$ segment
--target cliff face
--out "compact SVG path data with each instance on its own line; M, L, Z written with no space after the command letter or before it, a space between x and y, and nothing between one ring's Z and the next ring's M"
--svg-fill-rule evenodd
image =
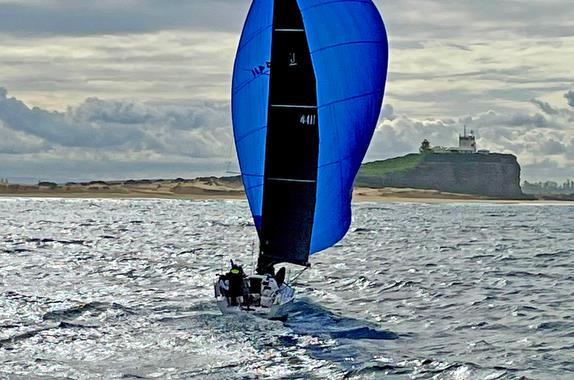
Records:
M523 198L524 196L520 187L520 173L521 169L514 155L500 154L483 155L479 154L426 154L418 157L418 163L409 167L391 171L383 170L377 173L376 166L368 167L372 164L366 164L360 172L356 182L357 186L380 187L389 187L431 189L446 192L473 194L499 198L510 199ZM412 161L415 155L403 157Z

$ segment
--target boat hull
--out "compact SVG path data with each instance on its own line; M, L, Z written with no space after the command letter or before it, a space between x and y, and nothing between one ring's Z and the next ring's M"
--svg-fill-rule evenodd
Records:
M227 298L217 289L218 285L215 283L215 288L216 302L219 308L224 315L232 315L249 314L260 317L275 320L284 320L288 317L290 309L294 302L295 292L293 288L284 282L279 289L274 292L271 298L267 298L267 302L262 302L261 297L261 292L254 292L254 288L249 288L249 293L244 296L251 300L249 305L229 305ZM256 275L249 278L250 279L256 278L261 279L266 277Z
M285 320L289 317L289 312L294 302L293 298L286 303L278 305L273 305L269 307L250 306L249 308L241 306L228 306L227 299L217 299L217 305L223 315L251 315L262 318L273 320Z

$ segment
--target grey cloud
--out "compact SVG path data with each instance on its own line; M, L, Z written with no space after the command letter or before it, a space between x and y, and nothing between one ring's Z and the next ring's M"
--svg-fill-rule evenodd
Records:
M77 125L84 125L88 122L105 128L126 129L136 131L141 135L133 139L125 145L135 149L150 149L162 154L171 153L192 157L213 157L221 155L231 140L231 133L229 107L226 102L204 102L198 101L180 105L168 104L140 103L125 101L107 101L94 98L90 98L77 108L68 110L69 119Z
M226 102L147 103L90 98L77 107L71 107L65 112L49 112L39 108L30 108L17 99L8 97L5 90L0 88L0 177L25 178L29 181L45 179L61 181L95 179L93 178L114 179L158 177L192 177L200 175L224 175L230 160L234 157L230 123L229 106Z
M392 105L388 104L384 104L383 108L382 109L380 117L381 119L394 120L395 116L394 112L394 108Z
M63 110L70 104L77 104L78 100L91 97L108 98L124 98L143 102L158 99L214 99L219 100L228 99L231 73L233 65L233 50L236 46L236 36L232 33L213 33L190 31L166 31L156 33L133 35L104 35L81 37L24 37L0 36L0 49L3 54L0 58L1 86L8 87L33 104L52 109Z
M170 156L194 158L220 158L227 152L232 140L228 104L224 102L192 102L188 104L164 104L140 103L125 101L109 101L92 98L88 99L78 107L71 107L65 112L50 112L37 108L30 109L22 102L14 98L7 98L5 90L0 93L0 120L5 131L9 130L15 135L22 134L34 139L36 149L42 146L47 153L58 146L63 153L73 151L77 148L84 148L99 153L108 151L114 154L124 152L129 156L131 153L145 152L161 156ZM23 146L19 152L17 148L11 149L10 154L29 153L30 149Z
M560 112L549 104L549 103L541 101L537 99L533 99L531 102L541 109L543 112L549 115L556 115Z
M387 0L380 6L387 21L389 30L396 34L422 39L450 38L454 34L465 37L478 34L487 37L499 36L507 39L510 33L519 36L537 37L558 36L572 36L571 21L574 17L574 10L562 1L510 1L488 0L479 1L465 0ZM402 17L392 17L399 13ZM549 19L552 22L542 22Z
M479 114L473 117L465 118L466 122L473 127L483 129L497 129L502 126L509 127L517 127L522 130L546 128L555 128L559 129L563 126L555 122L555 120L547 118L547 117L539 113L532 114L522 113L499 113L493 110Z
M132 0L116 1L102 0L95 2L68 0L21 0L17 1L0 2L0 32L31 34L45 33L52 34L134 33L181 28L212 30L239 30L251 0ZM508 36L508 32L523 36L571 36L571 21L574 17L573 10L560 1L523 1L519 2L488 0L483 1L427 0L388 0L379 5L392 35L409 36L411 40L450 38L454 35L465 37L475 34L486 36ZM465 44L453 43L457 48L470 49ZM398 39L395 43L404 45L410 43ZM553 20L545 24L539 20Z
M567 100L569 105L572 107L574 107L574 91L570 90L572 91L568 91L564 96Z
M172 29L236 30L241 28L242 17L248 9L249 1L211 0L194 1L178 0L135 0L113 1L104 0L95 2L68 0L53 0L35 1L24 0L16 2L0 3L0 33L31 34L69 34L78 35L99 34L138 33Z
M567 146L558 141L551 139L552 140L543 141L540 145L540 152L547 155L553 155L565 153L567 150Z
M460 44L453 43L449 43L449 46L451 46L458 49L466 51L472 51L472 49L471 47Z
M4 126L1 120L0 123L0 154L10 154L33 153L41 152L49 149L50 145L42 139L24 132L19 131L15 131Z
M73 119L84 120L90 122L110 123L127 125L134 124L139 124L149 122L153 117L148 108L144 107L143 105L130 102L116 102L104 101L94 97L88 99L77 108L69 108L68 112Z
M36 107L30 109L22 102L15 98L8 98L4 90L4 96L0 96L0 119L7 128L38 137L50 143L74 147L111 147L124 144L131 141L136 140L142 136L140 131L123 127L113 127L109 125L87 123L80 125L75 124L66 114L57 112L49 112Z

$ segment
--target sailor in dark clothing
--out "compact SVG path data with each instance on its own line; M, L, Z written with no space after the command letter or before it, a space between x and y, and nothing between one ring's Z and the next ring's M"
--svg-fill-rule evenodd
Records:
M229 283L229 288L227 294L228 304L231 306L235 306L243 304L244 286L244 281L245 275L241 266L235 265L232 260L231 264L232 268L226 277Z

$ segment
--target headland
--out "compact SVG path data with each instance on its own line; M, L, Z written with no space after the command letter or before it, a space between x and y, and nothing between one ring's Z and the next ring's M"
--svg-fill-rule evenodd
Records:
M472 131L468 135L465 128L464 134L459 136L459 146L447 148L443 147L431 147L429 140L424 140L418 153L381 161L367 163L362 166L355 182L354 201L363 202L387 201L392 202L505 202L574 201L574 194L549 195L544 193L524 194L520 184L521 168L515 155L492 153L487 150L478 150L475 137ZM36 185L11 184L4 180L0 181L0 196L23 197L102 198L155 198L203 200L207 199L246 199L240 175L230 177L204 177L192 179L151 179L116 181L70 182L62 184L50 182L40 182Z

